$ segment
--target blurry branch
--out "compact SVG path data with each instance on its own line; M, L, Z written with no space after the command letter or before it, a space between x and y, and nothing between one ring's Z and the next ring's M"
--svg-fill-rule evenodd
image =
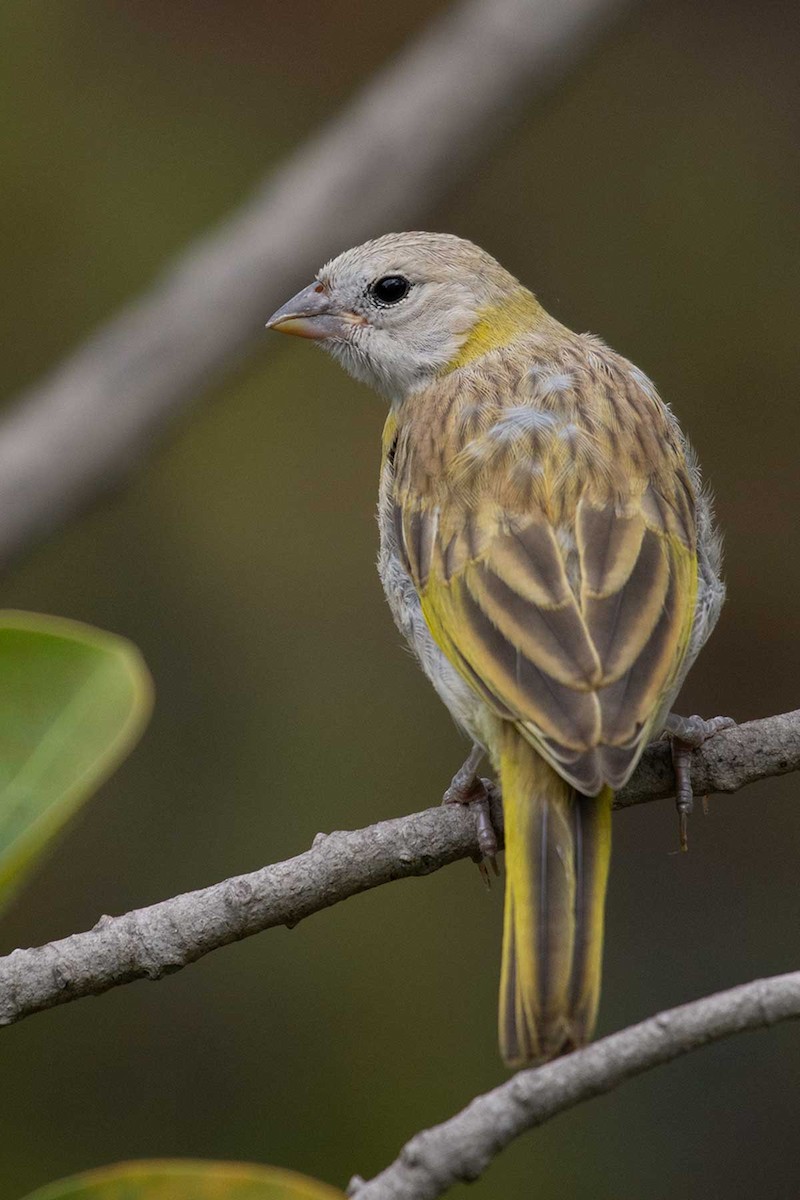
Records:
M20 399L0 427L0 565L123 479L148 445L187 405L253 348L267 316L328 257L367 237L412 222L494 148L521 105L565 76L624 0L464 0L437 20L389 66L380 71L342 112L267 180L252 198L213 233L190 248L147 293L99 330L48 378Z
M800 1016L800 971L748 983L664 1012L544 1066L520 1072L504 1084L474 1099L466 1108L446 1122L417 1134L405 1145L396 1161L368 1183L356 1177L348 1190L356 1200L434 1200L456 1183L476 1180L501 1150L523 1132L541 1125L554 1116L586 1100L605 1093L638 1074L732 1034L758 1029Z
M361 829L318 835L311 849L295 858L116 917L103 916L93 929L37 948L18 949L0 960L0 1025L10 1024L36 1012L142 978L158 979L183 967L215 949L271 927L295 925L304 918L359 893L397 879L426 875L456 860L478 856L475 820L468 810L449 804ZM692 755L692 781L696 795L736 791L750 782L800 769L800 714L799 710L746 724L719 733ZM674 788L667 744L649 746L631 782L617 797L618 808L670 796ZM498 799L492 815L499 834L502 830L502 814Z

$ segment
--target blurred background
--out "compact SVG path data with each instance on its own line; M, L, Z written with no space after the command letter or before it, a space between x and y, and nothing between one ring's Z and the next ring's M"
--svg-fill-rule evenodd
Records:
M401 647L375 576L375 501L382 404L309 346L265 335L263 351L194 410L120 492L31 553L2 579L0 603L79 618L128 635L141 647L157 681L158 707L144 742L74 824L0 925L0 950L41 942L90 926L101 912L121 912L303 851L318 830L356 827L436 803L465 749L434 693ZM798 706L800 358L797 351L798 33L794 0L757 7L742 0L657 0L632 7L566 82L528 110L510 137L418 225L457 232L487 247L569 325L597 332L653 376L689 431L714 490L726 540L729 605L683 692L679 711L749 719ZM165 1155L237 1158L287 1165L343 1186L352 1172L374 1175L414 1131L444 1118L505 1077L494 1044L502 888L485 893L474 866L463 862L430 878L390 885L307 920L224 949L157 986L140 983L28 1019L0 1036L0 1200L12 1200L47 1180L117 1159ZM237 0L5 2L0 9L4 70L0 85L3 393L12 398L153 277L165 260L229 209L435 12L442 4ZM601 1034L707 992L800 965L800 810L796 775L715 800L692 821L690 854L678 856L671 804L647 805L616 816ZM712 1048L641 1078L517 1141L468 1192L474 1198L785 1197L797 1191L799 1032L789 1025Z

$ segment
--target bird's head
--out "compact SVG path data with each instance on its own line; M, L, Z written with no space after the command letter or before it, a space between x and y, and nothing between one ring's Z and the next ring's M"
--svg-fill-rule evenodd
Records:
M320 269L316 279L274 313L266 327L312 339L334 355L352 375L394 400L427 385L433 378L499 346L506 345L535 324L542 311L532 294L485 252L473 244L452 235L421 232L389 234L342 253Z

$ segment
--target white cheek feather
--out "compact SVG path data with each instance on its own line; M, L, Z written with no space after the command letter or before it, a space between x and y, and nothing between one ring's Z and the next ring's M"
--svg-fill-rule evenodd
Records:
M347 341L334 341L322 344L352 376L368 384L393 401L428 385L432 377L455 358L476 321L475 299L470 295L457 296L457 289L449 286L446 290L431 286L394 306L366 308L360 296L357 304L368 323L355 327Z
M359 342L354 338L349 340L339 340L323 341L319 343L320 348L331 354L352 377L380 391L384 390L376 377L371 358L362 348Z

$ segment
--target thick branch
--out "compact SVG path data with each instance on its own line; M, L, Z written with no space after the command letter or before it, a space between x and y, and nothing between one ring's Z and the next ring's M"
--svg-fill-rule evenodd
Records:
M271 927L289 926L350 896L400 878L425 875L459 859L478 855L473 815L451 804L358 830L319 835L311 850L290 860L117 917L104 916L93 929L37 948L19 949L0 960L0 1024L9 1024L33 1013L142 978L156 979L178 970L215 949ZM799 710L722 731L692 755L692 778L696 793L731 792L755 780L800 769L800 714ZM621 807L671 795L667 746L650 746L629 786L617 797ZM493 815L499 830L503 823L499 802Z
M597 1095L604 1094L634 1076L705 1045L739 1032L757 1029L800 1016L800 971L755 981L667 1011L540 1068L520 1072L503 1085L473 1100L464 1110L446 1122L416 1135L406 1144L397 1160L371 1181L354 1180L349 1191L359 1200L435 1200L457 1182L476 1180L500 1151L524 1131L537 1127L559 1113Z
M217 231L185 252L151 291L98 331L47 380L21 399L0 427L0 564L58 525L123 476L145 448L185 406L256 343L266 317L331 254L392 227L408 225L493 145L521 103L565 75L623 0L466 0L437 21L390 66L379 73L333 123L308 143Z

